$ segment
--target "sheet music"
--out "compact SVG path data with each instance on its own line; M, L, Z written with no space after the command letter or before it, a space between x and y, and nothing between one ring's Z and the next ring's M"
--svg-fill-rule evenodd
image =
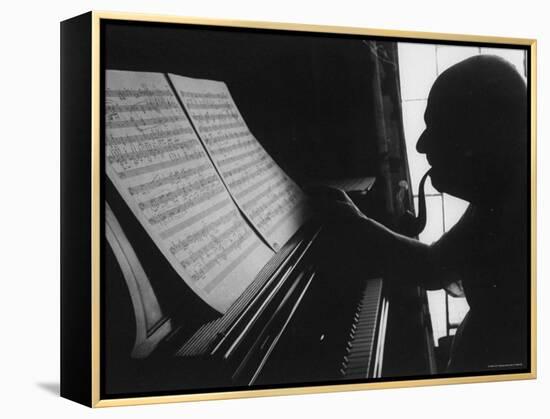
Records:
M305 221L308 214L305 196L299 187L284 172L275 162L251 133L235 104L225 83L211 80L202 80L168 74L193 123L218 169L236 203L273 249L278 250L297 230Z
M202 146L164 75L155 73L144 73L108 70L106 74L105 110L106 142L106 172L114 185L140 222L178 274L203 300L223 314L239 296L273 255L273 251L266 246L242 217Z

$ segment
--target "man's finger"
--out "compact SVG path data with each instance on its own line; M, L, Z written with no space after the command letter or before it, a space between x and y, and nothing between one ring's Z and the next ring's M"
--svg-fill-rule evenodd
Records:
M325 199L329 199L341 201L346 201L348 198L344 191L340 189L328 186L320 185L312 185L304 187L304 191L309 195L314 198L320 197Z

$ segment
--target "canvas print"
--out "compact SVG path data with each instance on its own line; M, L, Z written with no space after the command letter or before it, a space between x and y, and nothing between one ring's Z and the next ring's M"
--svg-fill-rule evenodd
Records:
M315 32L104 20L101 25L101 128L102 218L100 378L102 398L201 393L506 374L530 371L531 236L530 50L522 45L440 41Z

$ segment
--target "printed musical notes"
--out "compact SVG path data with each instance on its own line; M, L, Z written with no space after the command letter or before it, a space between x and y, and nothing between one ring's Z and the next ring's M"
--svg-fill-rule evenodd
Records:
M232 196L237 204L253 225L276 251L293 235L306 219L308 214L305 196L300 189L283 171L274 161L251 133L235 104L225 83L208 80L201 80L170 74L169 76L197 131Z
M160 74L107 70L106 75L105 108L106 145L105 155L107 175L140 222L175 270L200 297L223 314L252 281L273 254L242 217L195 133L164 75ZM229 118L219 123L234 123Z

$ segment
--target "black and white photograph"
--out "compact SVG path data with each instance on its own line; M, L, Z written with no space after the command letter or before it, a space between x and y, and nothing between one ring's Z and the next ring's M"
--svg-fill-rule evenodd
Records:
M544 2L401 0L380 1L340 0L336 2L225 0L74 0L70 2L29 2L7 2L2 26L2 189L2 277L1 416L7 418L158 419L329 419L349 417L422 419L545 418L550 384L548 355L550 207L548 85L550 29Z
M532 372L532 235L531 50L527 44L490 40L444 40L289 28L277 29L103 19L101 23L100 74L101 262L100 387L101 399L260 390L403 382L408 380L453 379L521 374Z

